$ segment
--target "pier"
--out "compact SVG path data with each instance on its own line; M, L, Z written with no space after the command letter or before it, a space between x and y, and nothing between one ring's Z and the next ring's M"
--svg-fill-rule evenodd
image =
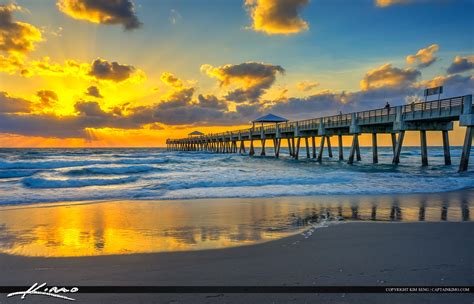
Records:
M254 124L251 128L214 134L201 134L178 139L168 139L166 142L168 150L189 151L206 151L218 153L234 153L247 154L247 145L249 157L255 155L254 142L258 140L261 144L261 156L266 155L267 149L266 144L267 140L273 143L273 156L279 158L282 141L288 143L289 156L297 160L300 156L301 140L305 142L306 157L321 162L325 148L329 157L333 157L331 142L332 137L337 137L338 143L338 159L343 162L345 158L343 151L343 136L352 136L352 142L347 160L350 165L361 160L361 156L358 137L362 134L372 134L372 157L373 163L378 163L377 138L378 134L390 134L393 151L393 164L399 164L405 132L410 131L420 132L421 166L428 166L428 145L426 135L426 131L437 131L442 132L445 165L451 165L451 160L449 142L449 131L453 130L453 122L458 120L460 126L466 128L459 169L460 173L467 170L472 144L474 121L474 111L472 99L472 95L465 95L456 97L363 111L309 119L297 121L287 121L259 126ZM316 138L319 138L319 147L316 146Z

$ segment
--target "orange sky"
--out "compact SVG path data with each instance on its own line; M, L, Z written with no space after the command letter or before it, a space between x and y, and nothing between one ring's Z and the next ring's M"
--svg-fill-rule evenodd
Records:
M247 128L251 120L269 112L292 119L304 119L383 107L387 100L393 105L422 100L421 94L425 87L445 85L445 97L471 94L474 86L472 45L465 38L473 34L458 17L442 29L446 34L424 39L410 36L413 31L394 24L402 10L404 15L418 15L433 12L444 14L444 20L451 20L455 12L466 11L462 4L400 4L390 1L374 1L350 8L351 14L361 22L356 25L325 18L335 7L329 3L290 1L286 10L278 10L279 3L272 0L232 1L221 3L217 16L203 5L140 0L128 0L93 6L82 0L57 0L44 3L21 1L6 1L0 8L0 147L163 147L167 138L184 137L193 130L210 133ZM451 145L462 145L464 129L456 127L451 135ZM386 26L374 30L367 18L385 18ZM417 23L419 33L431 33L437 24ZM419 135L408 131L405 145L419 145ZM389 44L382 36L397 33L407 39ZM429 131L428 140L430 145L441 145L441 135ZM390 145L389 136L380 136L379 145ZM360 43L340 47L354 36ZM362 136L361 145L371 145L370 137ZM367 47L373 39L378 41L379 48ZM343 25L349 31L336 30ZM346 138L344 142L349 145L351 138Z

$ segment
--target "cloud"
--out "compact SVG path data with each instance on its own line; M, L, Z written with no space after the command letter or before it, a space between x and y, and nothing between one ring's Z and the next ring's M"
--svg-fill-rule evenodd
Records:
M235 65L229 64L220 67L216 67L206 64L201 66L201 71L205 73L209 76L218 79L223 87L234 85L238 86L235 90L228 92L225 99L236 102L255 102L259 99L261 95L265 93L267 89L271 87L275 81L278 73L282 74L286 71L281 66L254 62L248 62Z
M91 86L87 88L86 95L98 98L103 98L103 97L100 93L99 88L96 86Z
M4 133L25 135L28 136L36 136L62 138L90 138L91 134L90 129L99 128L107 128L136 129L148 124L155 122L150 108L136 108L131 111L130 115L117 114L113 112L104 111L97 102L87 101L80 101L75 104L77 115L72 115L58 116L52 113L42 113L38 114L32 113L26 113L19 115L12 113L17 111L3 111L0 115L0 132ZM0 93L0 108L3 103Z
M245 0L245 6L247 9L252 20L252 30L263 32L269 35L275 35L279 34L286 35L299 33L308 29L309 27L308 23L299 16L300 10L309 3L309 0Z
M279 115L290 116L292 119L318 115L316 116L327 114L335 114L335 112L340 110L345 101L344 97L346 93L337 93L329 91L326 91L301 98L290 98L278 101L270 106L265 108L265 112L278 113Z
M456 56L452 64L448 67L447 71L449 74L453 74L460 73L474 69L474 55L470 56L463 57L459 56Z
M185 87L184 82L169 72L164 72L159 79L171 89L168 92L162 96L159 106L162 109L174 108L188 106L191 102L195 91L195 87Z
M30 102L26 100L21 98L17 98L9 96L7 92L0 92L0 113L26 113L30 111L31 109L31 104Z
M393 67L388 63L367 72L363 80L361 80L360 84L362 91L384 88L399 88L409 86L413 84L421 75L421 72L415 69L411 68L401 69L402 68Z
M94 117L105 117L110 114L108 114L104 111L103 111L98 103L93 101L78 101L74 106L79 115Z
M226 102L220 99L213 95L204 95L200 94L198 97L198 101L197 105L198 105L203 108L208 108L220 110L228 110L228 106Z
M433 54L439 50L439 46L437 44L433 44L425 48L421 49L414 55L408 55L406 58L407 63L413 65L411 64L416 64L420 68L424 68L429 66L434 63L437 59L437 57Z
M174 25L175 24L179 23L182 19L182 17L180 13L176 10L171 8L169 18L170 23Z
M111 62L99 58L93 61L89 75L94 77L100 80L108 80L116 82L120 82L129 79L136 69L132 66L128 65L123 65L116 62Z
M12 54L7 56L0 55L0 72L4 72L8 74L13 75L24 68L24 63L23 59L19 56Z
M36 93L36 95L40 101L40 105L43 107L51 108L52 107L59 101L58 96L54 91L48 90L41 90Z
M75 77L80 77L89 81L103 81L119 83L127 81L128 82L137 83L146 79L146 76L144 72L130 65L120 64L117 62L110 62L104 59L98 58L93 61L92 64L86 63L81 63L71 59L67 60L62 64L58 63L51 63L49 57L43 57L42 59L30 61L25 65L29 72L29 76L34 75L45 76L64 77L68 76Z
M35 43L42 41L42 36L40 30L33 25L23 22L13 21L12 14L15 11L21 11L22 8L13 4L8 5L0 5L0 51L4 51L11 54L25 54L35 49Z
M59 10L69 16L75 19L88 21L93 23L104 24L121 24L125 30L131 30L139 28L142 24L136 15L133 2L129 0L59 0L57 3Z
M183 82L178 78L171 73L169 72L163 72L161 76L160 75L160 80L167 85L173 87L178 88L183 87Z
M315 88L320 85L318 82L312 81L303 81L296 84L297 89L303 92L306 92L311 90Z
M458 74L452 74L445 76L437 76L429 80L424 80L419 82L415 84L415 87L420 88L428 88L440 86L444 86L444 96L458 96L466 94L471 94L474 89L474 76L471 75L465 76Z
M376 6L381 7L387 7L396 4L408 4L414 1L412 0L375 0L375 2Z

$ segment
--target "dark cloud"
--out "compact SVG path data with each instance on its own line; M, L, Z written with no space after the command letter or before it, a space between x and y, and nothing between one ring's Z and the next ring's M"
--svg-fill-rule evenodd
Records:
M226 102L220 99L213 95L204 95L200 94L198 97L198 105L203 108L208 108L220 110L227 110L228 106Z
M39 29L28 23L13 21L12 14L14 10L21 10L21 7L13 4L8 5L0 5L0 51L5 51L11 53L20 53L24 54L33 50L36 42L42 41L42 36Z
M56 102L58 101L58 97L56 93L54 91L48 90L41 90L36 93L43 107L53 107Z
M22 113L29 112L31 108L31 103L28 101L21 98L15 98L10 96L5 92L0 92L0 113Z
M255 62L247 62L235 65L229 64L219 67L215 67L206 64L201 66L201 70L211 77L213 77L219 80L222 86L236 85L238 88L229 92L225 97L227 100L237 102L255 102L265 93L267 89L271 87L275 81L278 73L282 74L286 71L281 66Z
M135 70L134 66L127 65L123 65L116 62L109 62L105 60L99 58L93 61L89 75L94 77L100 80L110 80L116 82L120 82L126 80L131 77L131 76Z
M176 90L171 92L158 106L159 108L164 109L182 107L189 105L192 99L195 90L196 89L191 87L189 88L185 88Z
M449 74L453 74L460 73L468 71L472 69L474 69L474 56L465 56L467 57L456 56L452 64L448 67L447 71Z
M79 114L83 116L96 117L106 117L111 114L109 114L102 110L100 106L97 102L89 101L79 101L74 106L76 110Z
M131 30L139 28L142 24L136 15L133 2L129 0L59 0L57 3L58 8L64 13L75 19L84 20L95 23L106 24L121 24L125 30Z
M98 98L103 98L103 97L100 93L99 88L96 86L91 86L87 88L86 95Z

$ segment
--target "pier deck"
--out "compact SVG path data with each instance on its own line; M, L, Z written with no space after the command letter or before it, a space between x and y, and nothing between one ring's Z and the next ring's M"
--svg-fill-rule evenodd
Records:
M266 155L266 140L272 140L275 157L279 157L282 139L287 142L290 156L299 159L301 139L305 140L306 156L314 158L321 162L326 143L329 157L332 157L331 136L338 136L339 160L344 160L342 141L342 136L349 136L353 138L350 152L347 163L352 164L355 157L357 161L361 159L358 138L359 134L372 134L372 155L374 164L378 162L377 147L377 134L391 134L394 154L392 163L399 164L405 131L420 131L422 166L428 165L426 131L442 131L445 161L446 166L451 164L448 132L452 130L454 121L459 121L460 126L465 127L466 131L459 171L467 170L472 143L474 122L474 110L471 95L462 96L379 109L281 123L233 131L174 139L168 139L166 143L169 150L191 151L209 151L219 153L239 153L246 154L245 142L250 142L248 155L255 155L254 141L261 141L261 155ZM320 137L319 153L316 153L315 138ZM310 153L309 138L312 144L312 153Z

